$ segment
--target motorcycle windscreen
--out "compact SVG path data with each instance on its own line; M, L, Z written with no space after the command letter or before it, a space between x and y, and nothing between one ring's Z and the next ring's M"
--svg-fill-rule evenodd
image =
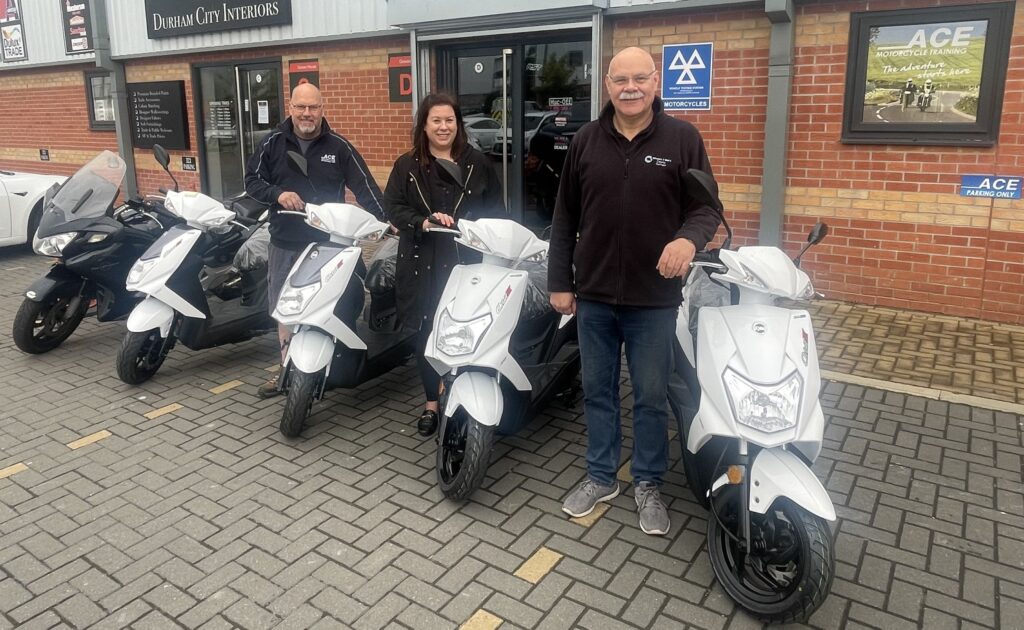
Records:
M103 151L85 165L46 201L38 233L42 237L62 233L61 226L75 220L92 218L105 215L115 199L126 172L126 164L118 155L110 151Z

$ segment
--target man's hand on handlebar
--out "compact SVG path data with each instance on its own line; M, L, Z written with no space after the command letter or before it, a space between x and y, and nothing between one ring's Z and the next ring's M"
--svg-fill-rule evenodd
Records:
M304 211L305 203L297 193L289 191L284 192L278 197L277 202L280 206L286 210L293 211Z
M424 221L422 225L422 231L426 232L430 230L430 226L433 225L450 228L454 225L455 220L451 215L438 212L432 214L426 219Z

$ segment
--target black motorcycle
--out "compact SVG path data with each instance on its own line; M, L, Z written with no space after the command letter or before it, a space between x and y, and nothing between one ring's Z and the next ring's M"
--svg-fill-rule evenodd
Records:
M125 318L142 297L125 289L125 281L129 270L140 255L170 227L181 220L165 210L159 200L132 199L117 207L113 205L126 170L125 162L117 155L104 150L61 186L55 185L45 196L43 213L33 244L36 253L56 258L50 269L27 289L13 324L13 339L20 350L32 354L45 353L57 347L73 333L94 304L96 317L101 322Z

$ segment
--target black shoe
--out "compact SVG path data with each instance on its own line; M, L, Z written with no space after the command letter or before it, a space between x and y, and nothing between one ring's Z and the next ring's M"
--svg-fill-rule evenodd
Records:
M418 433L422 436L427 437L432 435L436 432L438 424L438 413L432 410L426 410L419 418L417 424Z

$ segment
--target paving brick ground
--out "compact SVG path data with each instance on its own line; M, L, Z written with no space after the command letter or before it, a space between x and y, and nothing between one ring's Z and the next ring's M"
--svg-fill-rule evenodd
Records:
M558 507L567 490L583 477L584 438L579 401L552 407L522 434L501 442L483 489L464 505L446 501L435 487L433 443L415 436L410 415L419 402L414 369L409 365L352 392L334 392L317 407L313 425L297 440L283 439L277 430L282 401L259 401L252 393L275 358L269 339L196 353L177 347L156 379L137 388L119 382L112 366L124 325L87 322L62 348L43 356L23 356L8 337L23 287L45 268L45 261L22 251L0 249L0 470L23 463L25 468L0 480L0 627L453 628L471 620L472 627L533 628L754 628L760 625L735 607L715 582L704 548L705 515L690 498L678 466L679 446L673 443L673 469L663 493L668 500L674 528L668 537L647 537L637 529L631 493L620 497L589 528L565 520ZM837 576L831 596L809 623L812 628L1024 628L1024 509L1021 416L831 382L822 394L828 422L825 449L815 468L836 503ZM111 434L74 450L67 444L104 431ZM550 566L534 584L523 567ZM217 393L209 391L237 379L243 384Z

